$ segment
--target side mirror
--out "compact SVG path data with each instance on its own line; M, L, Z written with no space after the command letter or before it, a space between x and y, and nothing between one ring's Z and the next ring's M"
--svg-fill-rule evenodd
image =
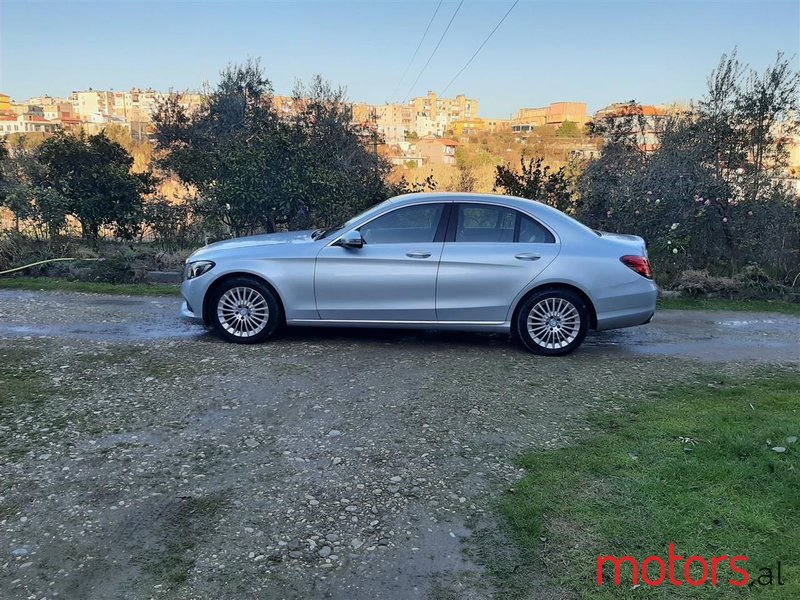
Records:
M358 230L353 230L344 234L337 242L339 246L346 248L356 249L357 248L362 248L364 244L363 238Z

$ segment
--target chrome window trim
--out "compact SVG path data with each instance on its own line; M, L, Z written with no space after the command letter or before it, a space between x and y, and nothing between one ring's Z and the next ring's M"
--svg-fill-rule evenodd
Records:
M445 241L446 244L516 244L521 243L551 245L554 244L560 245L561 241L560 236L548 225L539 218L524 210L517 207L495 202L483 200L477 200L457 199L453 201L456 205L455 209L458 210L458 204L482 204L504 208L518 212L530 218L552 234L555 240L552 244L548 242L467 242Z
M351 231L356 230L370 223L375 220L393 212L407 208L429 205L446 204L455 202L455 200L438 199L435 201L420 202L408 204L398 207L390 208L355 226L345 230L342 234L335 238L333 241L326 245L326 248L333 246L346 234ZM440 221L441 219L443 215L440 215ZM429 242L432 243L439 243L437 242Z

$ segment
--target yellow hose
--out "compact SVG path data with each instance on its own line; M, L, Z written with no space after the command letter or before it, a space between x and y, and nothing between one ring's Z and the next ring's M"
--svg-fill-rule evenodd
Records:
M54 262L79 261L102 261L106 259L102 258L56 258L52 259L44 260L7 270L0 271L0 275L4 275L27 269L31 267Z

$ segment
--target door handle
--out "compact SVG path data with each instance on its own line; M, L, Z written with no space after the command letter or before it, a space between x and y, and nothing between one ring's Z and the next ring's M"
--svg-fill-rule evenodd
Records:
M519 260L533 261L541 259L541 255L532 253L521 253L515 255L515 258Z
M427 251L410 251L406 253L406 257L414 258L418 258L422 259L431 257L431 252Z

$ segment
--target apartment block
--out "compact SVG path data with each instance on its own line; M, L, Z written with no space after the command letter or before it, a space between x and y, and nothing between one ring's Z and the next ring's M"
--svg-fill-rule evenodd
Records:
M401 104L387 104L382 106L376 107L378 132L382 134L387 143L395 143L404 141L406 134L415 130L416 124L411 107Z
M72 103L63 100L56 102L46 103L41 106L42 110L42 114L44 118L51 121L62 120L74 120L78 118L74 110Z
M75 114L82 120L89 121L96 115L109 116L114 114L115 99L115 95L113 91L99 91L90 89L86 91L74 91L69 97L69 102L73 105Z
M477 118L479 105L477 100L468 98L464 95L459 95L454 98L442 98L430 90L426 96L413 98L406 104L393 103L375 107L377 128L388 143L396 143L405 139L406 134L414 132L419 136L444 136L454 122L463 121L471 122Z
M631 128L631 134L635 137L637 145L646 152L653 151L658 148L661 134L667 114L664 109L650 105L640 105L632 103L614 103L597 111L594 118L595 122L605 121L617 125L630 122Z
M536 127L546 126L559 127L568 121L576 123L580 128L590 121L586 103L578 102L555 102L545 107L525 108L520 109L511 121L511 130L517 133L530 132Z
M421 137L416 143L416 149L420 156L424 157L425 161L432 164L441 164L455 166L456 162L455 151L459 142L445 138L439 138L432 135Z
M124 92L116 92L114 98L114 106L113 115L126 121L131 122L149 122L157 108L158 103L164 100L166 95L151 89L145 90L134 89Z
M450 99L439 97L436 93L429 91L426 96L414 98L410 100L409 104L417 115L422 115L430 117L434 121L438 121L439 117L443 116L447 122L450 122L462 119L467 119L478 116L478 100L467 98L462 94Z
M132 123L150 123L158 105L175 92L164 93L151 89L132 88L128 91L103 91L99 90L75 91L69 96L69 101L73 106L75 115L83 121L88 122L99 122L104 119L113 118ZM201 94L191 93L179 93L179 103L190 112L197 109L201 104L203 98Z

